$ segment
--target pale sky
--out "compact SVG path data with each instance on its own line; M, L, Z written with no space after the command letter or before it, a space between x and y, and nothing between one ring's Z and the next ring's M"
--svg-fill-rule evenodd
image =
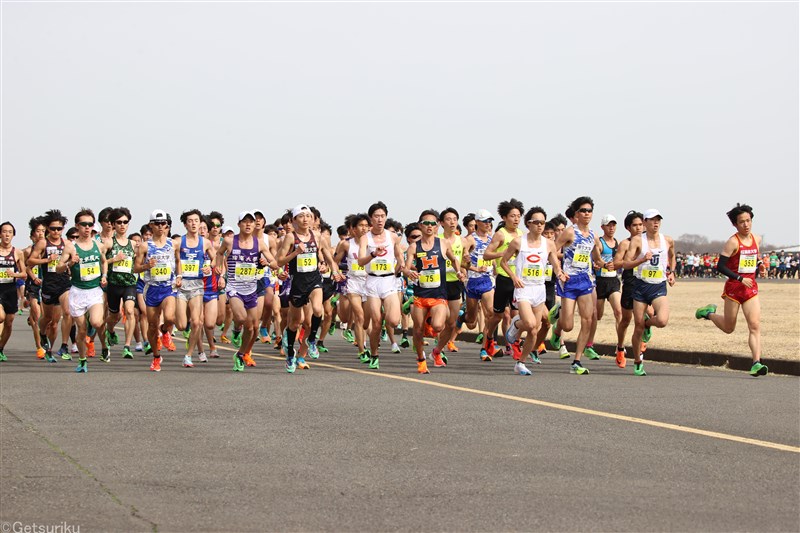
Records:
M2 2L2 220L10 219L18 228L17 245L27 244L27 219L57 206L71 219L79 207L128 206L136 229L156 207L168 210L174 217L191 208L222 211L231 224L240 210L259 207L272 219L299 202L317 206L335 229L346 213L363 211L377 199L389 204L389 215L406 223L415 220L422 209L455 206L462 215L515 196L528 207L541 204L551 217L579 195L595 198L595 228L605 212L622 219L629 209L658 208L664 216L662 231L676 237L688 232L722 240L734 231L724 213L737 202L750 202L756 213L754 229L773 244L800 244L798 2L708 3L86 3Z

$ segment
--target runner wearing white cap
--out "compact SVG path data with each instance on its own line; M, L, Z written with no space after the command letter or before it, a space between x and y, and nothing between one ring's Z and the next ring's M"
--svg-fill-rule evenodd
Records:
M596 285L596 320L584 353L589 356L598 354L593 347L594 335L596 331L596 324L602 319L606 300L610 304L615 320L615 331L621 319L621 308L620 304L621 290L621 285L618 272L614 260L618 247L618 242L614 236L617 228L617 221L613 214L607 214L601 220L601 227L603 234L596 237L595 243L601 258L595 269Z

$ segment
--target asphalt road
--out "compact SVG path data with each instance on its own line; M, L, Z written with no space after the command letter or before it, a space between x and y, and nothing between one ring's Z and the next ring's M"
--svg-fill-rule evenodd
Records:
M647 377L633 377L631 367L620 371L610 358L588 363L590 376L570 375L567 363L548 353L530 377L515 376L508 357L482 364L475 344L461 343L461 352L451 355L449 367L418 377L412 353L384 354L379 371L369 371L337 334L327 343L331 349L309 370L287 375L273 347L256 346L257 367L234 374L230 356L183 370L180 350L166 357L162 373L150 373L146 356L123 361L116 348L108 365L91 358L89 374L74 374L74 362L48 364L32 356L30 333L20 319L0 368L0 533L32 524L61 524L85 531L544 531L800 531L800 379L781 375L754 379L742 372L649 362Z

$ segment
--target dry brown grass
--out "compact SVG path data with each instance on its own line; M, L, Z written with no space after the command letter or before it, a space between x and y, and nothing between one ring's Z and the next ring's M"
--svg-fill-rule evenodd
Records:
M670 311L670 322L665 329L654 329L653 337L649 345L655 348L749 356L747 324L740 310L735 332L727 336L709 321L695 319L694 314L696 308L712 303L717 304L721 312L723 304L721 296L724 281L693 281L679 280L669 291ZM758 285L762 309L761 331L762 335L762 357L770 358L800 360L800 282L763 282ZM598 326L595 342L605 344L616 343L613 314L607 303L604 314ZM575 340L577 329L565 336L566 340ZM630 344L631 325L627 334L626 345Z

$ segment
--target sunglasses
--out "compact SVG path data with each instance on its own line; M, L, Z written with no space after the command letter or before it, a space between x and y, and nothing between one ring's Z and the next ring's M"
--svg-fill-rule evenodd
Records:
M129 222L129 220L124 220L120 219L115 221L116 224L128 224Z
M411 235L408 237L410 240L414 240L419 239L423 236L421 235Z
M151 223L158 226L167 225L167 221L151 221Z
M435 226L439 224L435 221L421 221L420 224L424 226Z
M544 225L546 221L542 220L532 220L528 222L531 224L540 225Z
M213 223L212 226L216 228L219 228L223 225L221 224Z
M54 231L61 231L63 230L63 226L52 226L47 228L49 229L47 230Z
M594 209L590 208L581 208L577 210L577 211L581 213L592 213Z
M92 227L94 226L94 222L87 222L83 221L85 222L78 222L77 225L85 228Z

